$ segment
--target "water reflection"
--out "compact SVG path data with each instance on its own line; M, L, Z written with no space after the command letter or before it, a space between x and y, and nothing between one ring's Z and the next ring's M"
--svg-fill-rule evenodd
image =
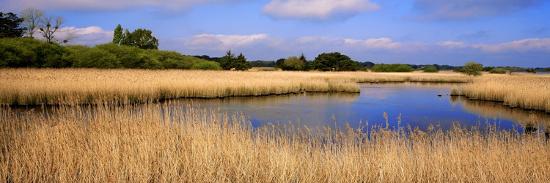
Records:
M453 102L462 105L466 111L477 114L481 115L487 118L498 119L507 119L515 122L519 124L524 128L525 132L530 133L536 132L540 129L548 133L550 132L550 114L542 111L526 110L516 108L512 108L504 105L498 102L482 101L472 100L462 97L451 96L451 101Z
M489 125L495 125L500 129L515 129L528 132L550 131L550 114L547 113L510 108L499 103L480 101L474 101L450 96L450 89L457 85L441 84L367 84L361 85L361 93L306 93L302 94L258 97L239 97L216 99L186 99L166 101L161 105L139 105L131 106L136 115L140 115L143 107L158 107L162 114L182 114L170 111L183 111L193 108L229 115L242 114L248 118L254 127L259 127L274 124L286 125L290 123L294 126L311 128L326 127L344 127L346 124L354 128L362 127L383 126L387 125L391 128L408 127L426 129L433 125L437 128L447 129L458 123L461 127L478 127L483 128ZM58 107L25 107L10 109L24 115L54 115ZM84 116L94 116L94 107L88 106L78 109ZM159 116L164 119L180 118L177 116ZM113 110L121 110L116 106L109 106Z

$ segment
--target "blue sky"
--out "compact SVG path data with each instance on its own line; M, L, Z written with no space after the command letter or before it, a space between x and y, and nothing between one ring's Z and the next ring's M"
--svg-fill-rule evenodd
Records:
M539 67L550 67L550 0L343 0L0 0L2 11L18 11L22 9L32 7L41 9L49 15L64 17L64 29L59 33L58 38L70 38L72 43L92 45L108 42L112 36L112 31L118 23L129 29L142 28L151 29L159 39L161 49L174 50L186 54L220 56L230 49L236 52L242 52L251 60L262 59L271 60L303 53L311 60L320 52L340 51L359 61L372 61L378 63L400 63L423 64L431 63L459 65L471 60L480 62L486 65L500 65Z

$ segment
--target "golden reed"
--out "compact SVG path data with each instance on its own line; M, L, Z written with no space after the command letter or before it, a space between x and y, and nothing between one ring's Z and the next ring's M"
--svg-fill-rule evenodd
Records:
M502 131L490 131L486 133L457 127L449 131L436 130L425 132L414 130L391 131L384 129L373 130L368 134L360 130L349 128L337 130L286 129L270 126L253 129L243 116L224 116L214 112L195 110L191 107L186 110L168 110L168 104L148 104L136 106L107 107L100 105L94 108L82 106L53 108L46 116L41 108L28 112L18 113L16 109L5 107L0 110L0 181L11 182L311 182L315 183L322 182L550 182L550 143L542 136Z

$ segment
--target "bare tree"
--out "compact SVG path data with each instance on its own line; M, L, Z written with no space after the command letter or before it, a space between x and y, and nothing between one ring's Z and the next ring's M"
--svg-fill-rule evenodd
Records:
M41 10L32 8L27 8L29 9L24 9L21 13L21 15L24 20L22 24L24 25L26 29L26 33L29 37L34 38L34 34L38 27L42 18L43 18L44 14Z
M39 29L42 35L46 40L49 43L53 43L55 40L54 34L58 31L61 26L62 22L62 18L60 17L45 17L40 21L39 28Z

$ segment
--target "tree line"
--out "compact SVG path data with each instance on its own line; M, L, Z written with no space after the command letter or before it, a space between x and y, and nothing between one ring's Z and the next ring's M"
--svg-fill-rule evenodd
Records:
M529 69L516 67L484 67L480 63L470 62L462 66L394 64L376 64L372 62L360 62L352 60L349 56L336 52L322 53L312 60L307 60L303 53L299 56L292 56L274 61L255 61L249 62L242 52L236 56L230 49L223 57L197 56L188 56L175 52L158 50L159 42L151 30L139 28L132 31L124 28L120 24L115 27L112 42L107 44L98 45L91 47L65 44L71 41L71 37L59 41L55 35L60 31L63 21L62 17L48 16L39 9L25 9L18 15L11 12L6 13L0 12L0 67L53 67L57 68L68 67L119 68L176 69L247 70L253 67L275 67L282 70L295 71L307 71L311 70L326 71L351 71L368 70L376 72L411 72L417 70L425 72L437 72L441 70L452 70L472 75L478 75L483 71L494 73L526 72L546 71L550 69L546 68Z

